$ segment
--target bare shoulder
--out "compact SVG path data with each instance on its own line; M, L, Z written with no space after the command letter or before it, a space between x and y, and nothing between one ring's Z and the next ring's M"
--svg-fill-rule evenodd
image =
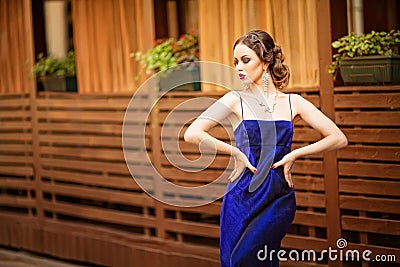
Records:
M229 91L218 100L218 101L223 103L231 107L232 107L236 106L239 102L240 96L238 92L236 91Z
M290 93L291 101L294 103L300 103L308 100L306 100L306 99L299 94L295 93Z
M319 111L316 106L302 96L298 94L290 94L292 110L293 110L293 117L297 116L295 115L300 115L300 117L303 117L312 114L314 114Z
M300 95L298 94L292 93L294 94L290 94L292 105L293 105L297 108L301 109L302 107L306 107L310 105L311 105L315 107L311 102Z

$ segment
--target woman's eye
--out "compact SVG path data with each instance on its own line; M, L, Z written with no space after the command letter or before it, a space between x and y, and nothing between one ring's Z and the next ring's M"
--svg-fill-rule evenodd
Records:
M243 58L242 62L243 60L243 63L247 63L251 60L248 58Z
M238 60L236 58L233 63L234 63L235 67L238 63Z

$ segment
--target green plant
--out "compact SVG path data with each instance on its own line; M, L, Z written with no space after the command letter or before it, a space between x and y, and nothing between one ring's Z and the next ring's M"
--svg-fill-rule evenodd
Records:
M163 71L175 66L183 62L188 62L195 61L199 60L199 42L197 33L192 32L191 34L187 34L181 35L179 39L171 38L163 41L159 41L153 48L149 50L145 53L140 52L132 53L130 57L135 57L135 60L141 63L142 67L146 70L146 74L150 74L154 71Z
M377 32L373 31L367 34L362 34L358 36L352 33L337 40L331 43L333 48L337 49L337 53L333 55L333 61L328 70L328 73L333 74L336 79L336 77L338 68L340 67L340 64L343 59L348 58L363 56L381 55L390 56L395 55L399 55L400 39L400 30L392 30L389 32Z
M41 52L38 56L38 60L33 67L33 71L36 75L40 77L48 75L56 75L60 76L65 75L76 75L76 68L75 55L74 51L69 51L64 59L60 59L50 56L44 57Z

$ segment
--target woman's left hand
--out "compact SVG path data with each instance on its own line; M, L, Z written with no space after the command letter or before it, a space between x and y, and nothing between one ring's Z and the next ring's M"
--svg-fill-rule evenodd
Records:
M289 187L294 188L294 186L291 175L291 169L296 159L293 155L292 153L288 153L279 161L275 163L270 167L273 169L274 169L280 166L283 166L284 173L285 179L287 182L289 186Z

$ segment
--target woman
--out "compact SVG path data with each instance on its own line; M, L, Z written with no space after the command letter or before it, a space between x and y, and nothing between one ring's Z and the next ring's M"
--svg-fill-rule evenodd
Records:
M215 147L221 153L229 153L234 157L235 167L230 176L221 211L221 221L220 250L221 266L280 266L277 254L282 239L287 232L294 217L296 207L293 181L291 175L291 169L296 159L309 155L341 148L347 145L347 138L334 123L307 100L296 94L286 94L281 91L288 83L290 73L288 68L284 63L284 57L280 47L276 45L269 34L260 30L253 30L237 40L234 45L234 63L239 76L244 84L244 90L228 92L195 120L186 131L184 137L187 142L198 144L202 143ZM292 120L296 117L300 117L313 128L320 132L323 138L317 142L291 151L293 129ZM236 148L209 135L207 131L226 117L231 118L234 129Z

